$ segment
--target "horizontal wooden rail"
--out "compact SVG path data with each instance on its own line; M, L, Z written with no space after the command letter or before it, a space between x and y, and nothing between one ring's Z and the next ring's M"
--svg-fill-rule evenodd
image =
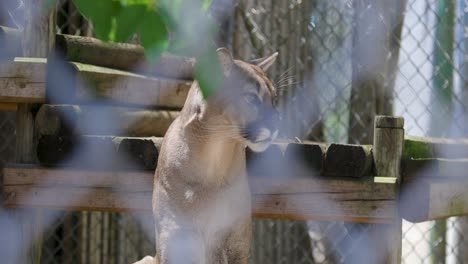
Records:
M404 160L402 164L402 168L405 181L412 181L421 179L426 178L444 178L447 180L460 180L464 179L468 180L468 158L456 159L433 158L429 159L424 159Z
M80 106L76 105L54 105L44 104L40 108L36 115L35 125L36 133L39 137L46 135L60 137L75 134L108 135L114 135L138 137L148 137L153 136L160 137L164 135L170 125L178 115L180 111L154 110L145 110L132 108L114 107L88 106L84 105Z
M22 207L47 208L67 210L97 210L114 211L137 210L151 210L151 199L153 172L138 172L96 171L53 169L33 167L9 167L4 169L4 206L9 207ZM276 178L264 177L249 177L250 184L253 196L253 214L258 217L267 217L297 219L308 219L342 221L375 222L391 222L394 216L395 204L394 184L380 184L365 180L329 178L299 177Z
M44 102L46 97L46 63L45 59L34 59L19 59L14 61L0 62L0 103L37 103Z
M14 61L0 63L0 102L15 103L40 103L46 101L46 92L49 100L55 103L95 103L104 104L109 102L128 105L136 105L146 107L173 108L181 108L185 101L191 82L171 79L155 78L128 72L73 62L57 62L48 65L46 59L38 58L15 58Z
M312 174L333 177L353 177L358 178L373 175L372 168L372 154L370 156L371 146L363 145L339 144L328 144L309 142L300 143L284 142L277 142L269 147L266 151L259 153L247 151L248 168L249 172L254 175L264 174L275 177L285 175L292 175L309 176Z
M148 138L134 137L92 136L77 136L58 133L49 135L45 134L40 134L37 141L37 156L40 164L50 166L65 166L87 168L119 169L136 168L147 170L154 170L157 163L157 156L162 138L152 137ZM341 144L332 144L328 145L313 143L300 144L289 142L279 142L271 145L264 153L247 152L247 163L248 171L254 175L267 175L273 177L281 177L286 174L300 176L320 175L330 177L352 177L359 178L372 175L372 158L370 154L370 146L365 146ZM126 156L131 163L121 162ZM122 148L122 141L128 147ZM159 143L153 145L153 140Z
M455 216L468 215L468 179L462 180L454 180L440 178L434 178L420 179L416 181L406 182L400 198L401 202L400 207L400 212L403 218L412 222L420 222L450 217Z
M146 138L138 137L95 136L77 136L77 137L50 135L42 135L37 140L37 157L39 162L44 165L51 166L61 166L77 168L98 169L137 170L149 170L153 171L156 168L158 156L162 141L162 137L150 137Z
M22 56L22 50L21 35L20 31L9 27L0 26L0 61L13 58L17 56Z
M133 71L150 75L179 79L192 80L194 71L195 59L190 57L176 56L165 52L155 63L151 65L146 61L143 47L133 44L104 42L96 38L57 34L56 39L56 47L64 56L66 60L128 71Z
M452 159L457 158L468 158L468 139L449 139L441 138L419 137L412 136L406 135L404 145L403 159L409 160L410 159L444 158L448 158Z
M65 60L127 71L131 71L149 75L177 79L192 80L194 71L195 59L189 57L177 56L167 53L162 54L156 63L150 64L146 61L143 47L134 44L120 43L104 42L95 38L78 36L57 34L55 39L56 49ZM0 58L12 58L22 56L22 46L21 42L22 34L21 30L0 26L0 54Z
M468 139L450 139L407 136L405 136L405 142L402 169L403 178L402 191L400 197L400 212L403 218L412 222L419 222L455 216L468 215Z

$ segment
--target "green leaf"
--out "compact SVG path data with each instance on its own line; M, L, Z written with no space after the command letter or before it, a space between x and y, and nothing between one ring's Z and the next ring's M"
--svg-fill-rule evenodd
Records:
M181 10L182 0L159 0L156 4L156 8L157 10L161 15L166 24L171 32L175 32L178 28L178 24L181 20L180 15Z
M152 5L157 1L153 0L120 0L120 3L125 6L125 5L129 5L142 4L148 6Z
M222 72L217 53L212 49L207 49L204 55L197 57L197 62L194 69L195 79L197 80L204 98L211 96L221 85L223 80L223 72Z
M168 48L168 38L169 34L165 25L162 17L159 13L152 9L147 9L143 17L139 26L140 40L141 44L145 49L145 53L150 61L156 60L160 55L160 54Z
M94 30L97 37L103 40L112 40L111 35L113 28L112 29L113 24L112 20L119 12L121 7L120 2L109 0L75 0L74 2L76 6L82 15L93 22Z
M116 18L116 28L114 41L119 42L124 42L128 40L133 34L137 32L141 23L141 18L145 15L146 9L148 9L147 5L139 4L133 4L126 6L122 7L120 12Z
M212 1L210 0L202 0L202 6L203 10L206 10L204 11L208 10L209 7Z

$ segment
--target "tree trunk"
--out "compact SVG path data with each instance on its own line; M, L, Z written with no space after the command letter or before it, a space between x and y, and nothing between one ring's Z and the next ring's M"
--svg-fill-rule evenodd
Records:
M374 117L378 114L385 115L393 115L393 92L397 67L403 21L404 17L403 13L406 5L406 0L383 1L363 0L365 1L353 1L354 10L352 61L352 87L350 99L349 143L369 144L372 142Z

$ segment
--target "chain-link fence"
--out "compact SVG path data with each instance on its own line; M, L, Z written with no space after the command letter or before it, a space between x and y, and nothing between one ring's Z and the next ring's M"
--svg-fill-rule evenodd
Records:
M226 42L237 58L248 59L257 58L279 50L278 63L269 71L281 93L280 105L285 123L282 137L310 139L315 141L368 144L372 138L372 121L375 114L390 114L404 116L406 134L426 136L468 137L467 128L468 87L466 77L468 73L466 28L468 24L468 1L458 0L339 0L335 1L315 0L240 0L229 22ZM153 233L144 232L136 220L128 214L95 212L61 213L44 237L42 258L44 263L128 263L154 252ZM372 225L351 223L255 219L251 263L346 263L361 238ZM403 263L468 263L468 219L461 217L453 217L448 219L415 224L404 222L402 257ZM78 14L72 2L64 0L58 7L57 29L61 33L92 36L92 26ZM0 116L2 143L0 147L3 152L13 150L12 118Z
M280 53L279 63L271 72L272 76L279 76L279 86L286 86L282 95L284 117L289 122L282 135L329 142L372 143L372 119L377 114L391 114L404 116L406 133L423 136L468 137L466 128L468 100L467 96L465 50L468 43L465 37L468 18L465 7L467 1L427 1L423 0L401 1L252 1L241 1L236 11L233 29L232 48L239 58L254 58L276 51ZM448 220L415 224L403 222L403 251L402 258L404 263L422 263L431 262L463 263L468 261L466 238L466 218L452 218ZM299 259L305 260L290 263L346 263L347 248L339 245L346 244L347 239L357 244L360 237L359 233L367 230L366 225L308 222L306 228L310 241ZM272 226L278 230L306 226L304 222L263 220L260 225ZM255 249L263 252L261 248L273 238L256 234L266 240ZM304 235L295 237L298 246ZM282 237L290 237L292 233L285 231ZM307 249L312 244L312 259ZM271 263L288 263L287 259ZM272 229L265 234L275 233Z

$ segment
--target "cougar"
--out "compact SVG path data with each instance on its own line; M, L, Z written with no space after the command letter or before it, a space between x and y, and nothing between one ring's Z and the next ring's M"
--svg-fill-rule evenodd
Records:
M193 83L181 113L170 126L163 141L155 174L152 205L155 222L157 252L155 258L148 256L136 263L197 263L201 264L212 263L248 263L251 234L251 198L247 179L245 151L246 146L257 152L265 150L278 133L277 127L279 116L274 104L276 91L264 71L274 63L278 53L248 63L240 60L234 60L230 52L225 48L219 48L217 52L223 74L223 83L214 93L205 99L197 82Z

